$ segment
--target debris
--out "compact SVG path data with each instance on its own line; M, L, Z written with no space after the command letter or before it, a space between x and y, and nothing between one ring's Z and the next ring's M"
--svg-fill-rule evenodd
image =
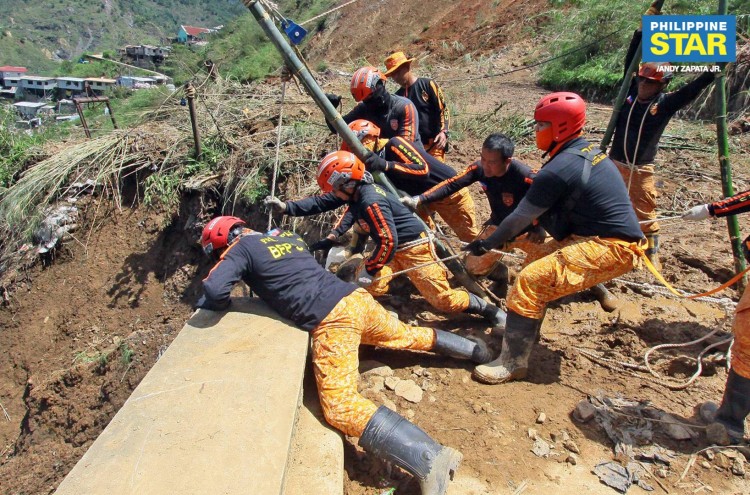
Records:
M415 414L415 413L412 409L408 409L404 412L404 416L405 418L410 420L414 418Z
M709 443L721 446L726 446L731 444L731 440L724 426L717 422L709 424L706 428L706 436Z
M580 422L585 423L594 418L596 412L596 408L587 400L581 400L577 405L575 409L573 414L575 419Z
M548 457L551 451L551 446L545 441L541 438L537 437L533 445L531 450L536 456L545 458Z
M627 492L632 483L626 468L615 462L608 461L610 462L601 462L596 465L593 472L598 476L601 482L623 494Z
M415 403L419 403L423 397L423 390L412 380L401 380L396 385L394 391L397 396L401 397L410 402ZM386 381L386 387L387 385L387 379Z
M537 439L538 435L537 431L535 429L531 428L529 428L527 433L529 438L535 440Z
M386 398L382 398L382 405L383 405L388 408L395 412L398 412L398 409L395 403L390 400L391 399Z
M573 454L569 454L565 460L566 463L573 465L577 465L577 457Z
M669 472L667 468L663 467L658 469L655 472L656 476L663 479L667 478Z
M670 466L672 457L673 458L677 455L672 451L659 446L652 445L648 448L642 450L635 458L636 460L654 463L662 464L666 466Z
M716 456L714 463L715 465L723 470L725 469L729 469L731 465L731 461L730 460L723 452L719 452Z
M536 423L539 424L543 424L545 423L547 418L545 413L543 412L541 412L538 416L536 420Z
M703 461L699 464L705 469L709 469L711 468L711 464L710 463L706 461Z
M385 379L381 376L375 376L370 377L370 387L374 393L378 393L384 391L384 385Z
M703 453L707 460L711 461L714 460L715 456L715 454L712 449L711 451L710 449L703 452Z
M401 382L401 379L397 377L393 376L388 376L387 378L386 376L384 383L385 387L389 390L395 390L397 385Z
M75 231L77 227L76 221L78 213L78 209L73 206L58 205L57 207L48 208L45 213L45 217L40 226L34 233L34 241L37 246L37 253L42 254L46 253L54 249L61 240L65 240L66 236L71 232Z
M325 265L325 269L328 270L332 267L336 268L342 263L347 260L350 254L350 251L348 251L346 246L334 246L330 248L330 249L326 258Z

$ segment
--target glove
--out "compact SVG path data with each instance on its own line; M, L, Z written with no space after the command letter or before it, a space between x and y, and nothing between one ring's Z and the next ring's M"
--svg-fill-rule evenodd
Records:
M365 160L365 164L368 171L373 172L384 172L387 168L388 162L377 154L372 152Z
M483 240L475 240L469 243L462 248L463 251L468 251L472 254L476 256L481 256L488 253L491 249L487 244L486 240L482 239Z
M328 250L333 246L334 242L332 239L324 238L319 241L309 246L309 252L313 252L321 250Z
M708 204L702 204L694 207L684 213L681 218L684 220L695 221L703 220L708 218L711 216L709 211Z
M528 240L535 244L541 244L545 241L547 234L545 230L538 224L528 231Z
M357 278L356 283L360 288L365 288L371 285L374 279L373 275L371 275L364 270L360 272Z
M400 202L406 206L413 210L417 209L420 203L420 199L419 196L405 196L400 198L399 197Z
M286 213L286 203L273 196L267 196L263 201L265 206L274 210L281 213Z
M338 107L340 105L342 97L339 95L328 93L326 93L325 96L334 107Z

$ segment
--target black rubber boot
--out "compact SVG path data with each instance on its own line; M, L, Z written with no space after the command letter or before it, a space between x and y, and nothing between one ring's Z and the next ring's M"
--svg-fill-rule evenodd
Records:
M526 378L528 371L528 360L539 330L542 320L538 320L521 316L510 310L507 317L507 324L503 338L501 354L496 360L477 366L473 373L474 378L483 383L492 384L498 384L514 380Z
M422 495L444 495L449 481L451 480L463 457L457 450L443 446L432 439L421 429L385 406L380 406L367 424L358 444L366 451L395 464L409 472L419 480Z
M489 362L492 358L491 352L486 344L481 339L473 338L467 338L442 330L435 330L435 344L432 351L439 354L459 359L463 359L470 360L478 364Z
M659 233L648 233L645 234L647 241L647 249L645 250L645 254L657 270L661 271L661 264L659 258Z
M706 421L710 423L706 431L708 440L712 443L720 445L725 445L741 443L745 435L744 420L750 413L750 379L741 376L734 371L730 369L722 402L718 408L715 403L710 402L702 404L700 408L700 414Z
M474 294L469 293L469 305L464 312L472 314L477 314L483 317L492 324L493 327L505 328L506 322L506 313L501 309L494 305L487 302Z
M590 293L595 297L604 311L608 312L612 312L620 307L620 301L601 283L594 286L589 289Z

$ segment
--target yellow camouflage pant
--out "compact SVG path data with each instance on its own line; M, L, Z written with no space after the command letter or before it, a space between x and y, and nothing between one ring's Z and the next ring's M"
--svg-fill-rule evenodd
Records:
M630 188L629 193L630 199L639 221L648 220L657 218L656 208L658 194L655 183L655 169L653 165L649 164L636 166L631 181L630 177L631 173L628 165L619 161L613 160L617 166L621 174L626 185L630 182ZM641 224L641 230L645 233L656 233L661 229L657 221L652 223Z
M358 393L359 368L358 349L360 344L375 345L394 349L431 350L434 346L435 334L432 328L408 326L389 313L363 289L358 289L339 302L327 316L312 332L312 359L319 397L327 422L350 436L359 436L377 409L376 405Z
M750 379L750 291L746 288L737 306L733 325L734 341L732 348L731 361L731 365L735 372L744 377Z
M430 216L433 211L438 213L441 217L456 234L459 239L464 242L469 242L478 236L480 230L476 218L474 201L467 187L463 188L455 193L439 201L433 202L427 205L420 206L417 211L420 217L423 219L430 229L435 230L435 225Z
M469 273L476 276L485 276L492 272L496 266L500 263L503 255L499 253L490 252L482 256L476 256L470 255L465 258L465 265ZM507 245L503 250L509 252L516 248L527 254L525 265L532 259L537 259L542 256L537 253L543 248L543 244L534 243L528 240L528 234L523 234ZM486 225L475 239L485 239L495 232L497 226L491 225Z
M451 288L448 282L446 269L439 263L434 263L429 265L409 272L405 274L429 304L440 311L449 312L461 312L467 309L469 305L469 293L465 290ZM385 295L388 291L392 273L433 261L437 259L428 241L396 252L393 260L376 274L374 278L385 277L374 282L367 289L373 296Z
M552 301L583 290L626 273L640 266L639 248L637 244L611 239L603 239L596 237L582 237L573 235L560 242L552 240L544 243L534 254L540 258L534 260L527 256L527 265L521 270L508 294L506 307L522 316L541 320L547 304Z

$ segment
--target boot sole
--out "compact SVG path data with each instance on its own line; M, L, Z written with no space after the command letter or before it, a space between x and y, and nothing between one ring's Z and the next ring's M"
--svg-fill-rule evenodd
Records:
M422 495L443 495L446 493L448 482L453 480L456 472L461 464L463 457L462 453L452 448L444 446L440 453L434 460L430 470L432 476L428 475L428 478L420 483Z
M500 377L483 374L482 372L475 368L472 375L479 382L487 384L501 384L507 382L526 378L528 372L528 368L520 368L515 370L506 376Z

